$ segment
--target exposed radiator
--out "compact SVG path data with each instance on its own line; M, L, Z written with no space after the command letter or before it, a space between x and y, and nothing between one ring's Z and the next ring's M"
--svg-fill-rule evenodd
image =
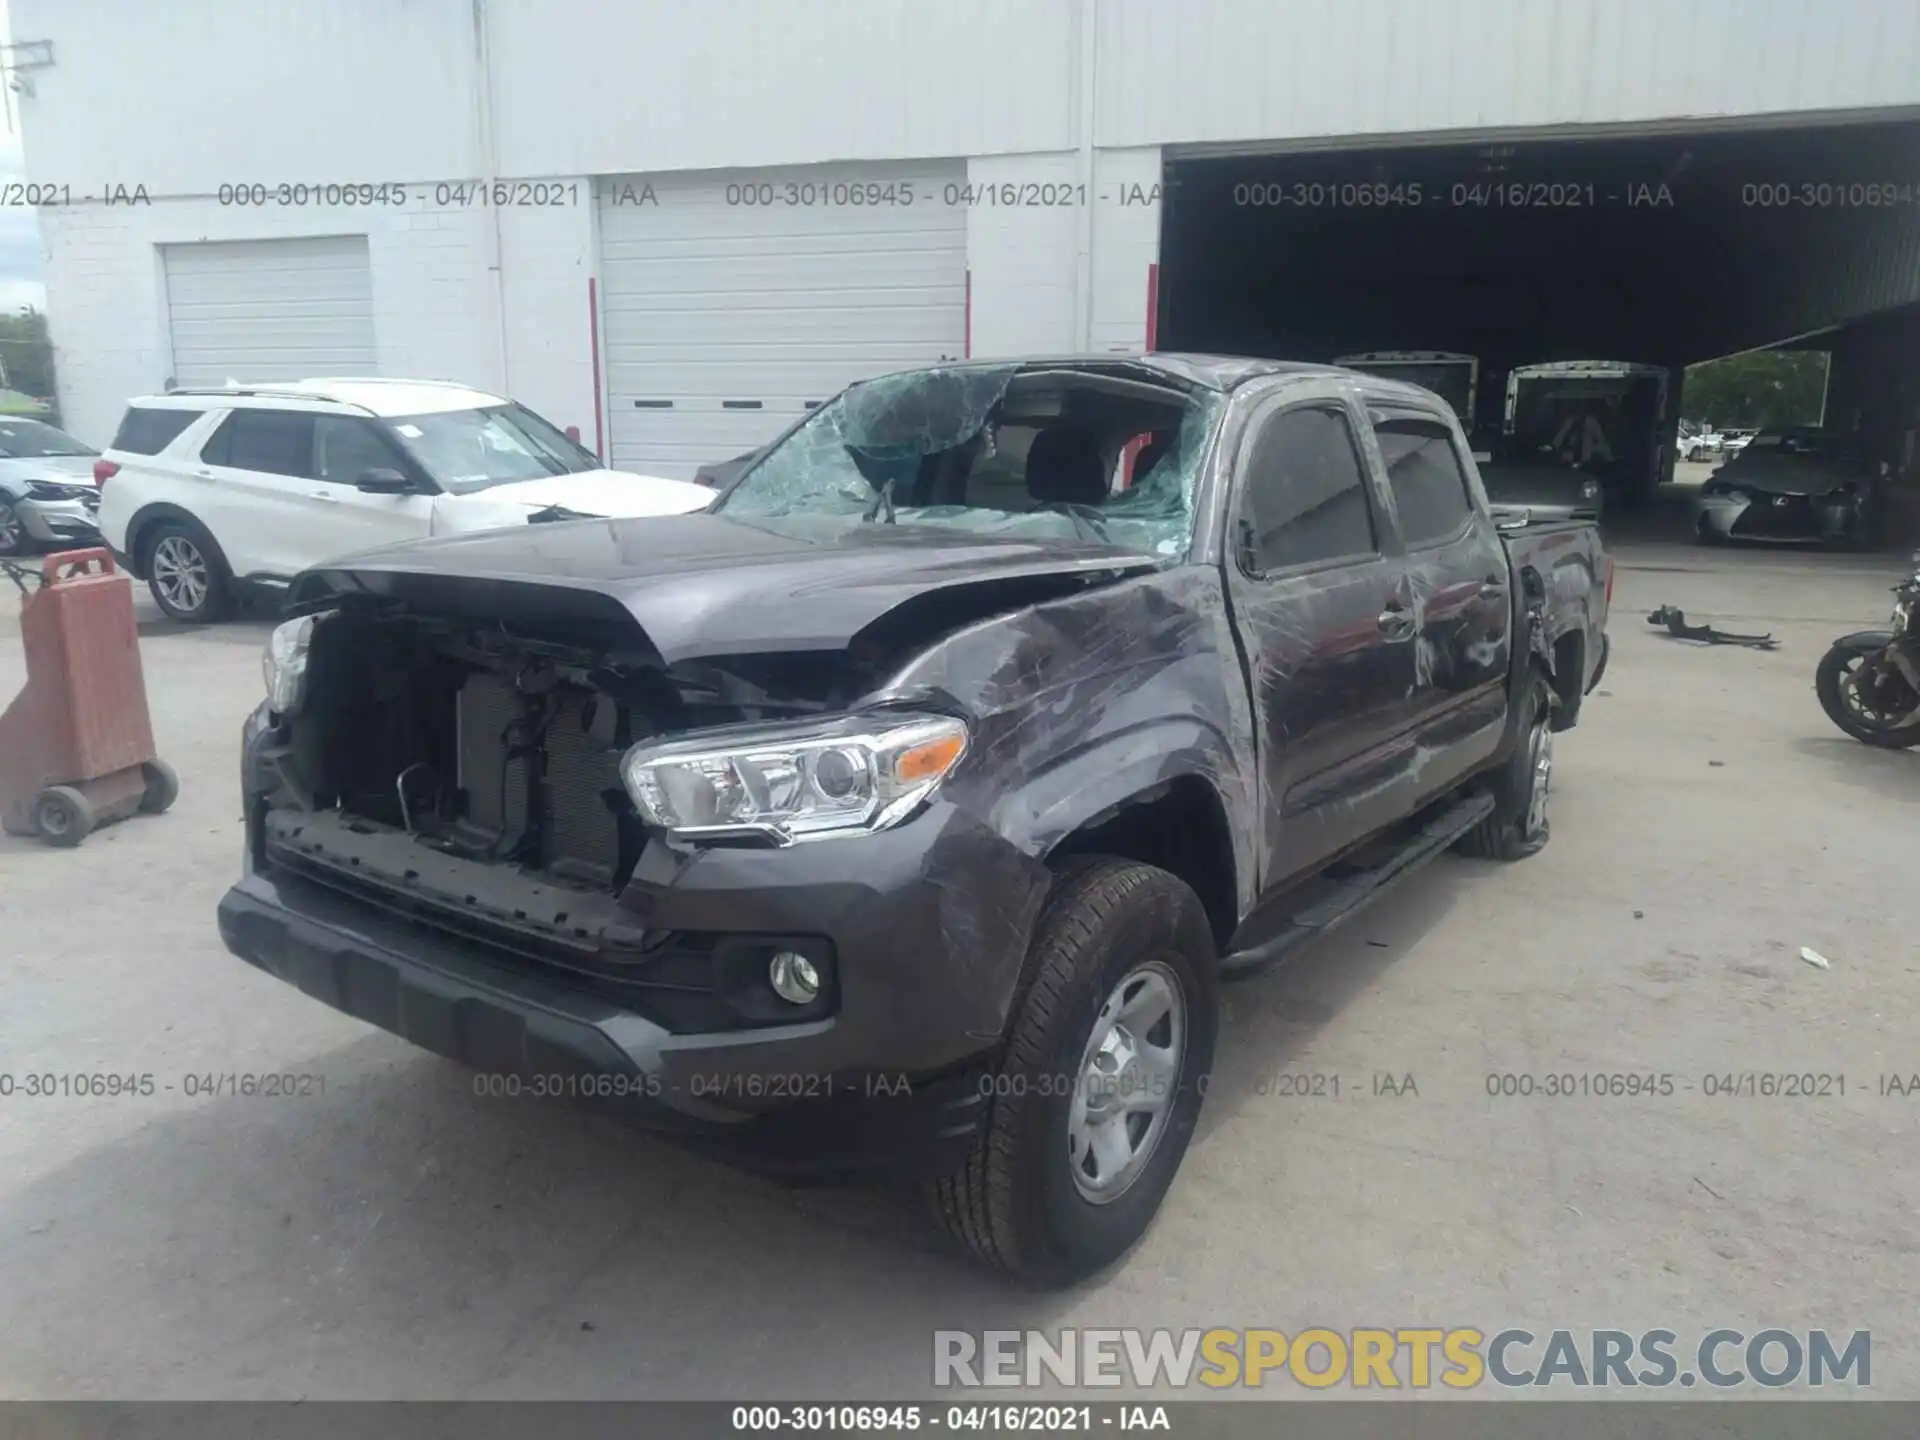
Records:
M605 792L620 793L616 740L617 712L613 701L603 699L589 708L590 697L572 689L554 695L555 711L546 731L545 863L555 874L610 886L619 863L619 827ZM506 678L478 672L469 678L459 694L459 784L467 795L467 820L474 828L499 835L503 852L524 833L528 757L508 758L508 742L518 738L520 701Z

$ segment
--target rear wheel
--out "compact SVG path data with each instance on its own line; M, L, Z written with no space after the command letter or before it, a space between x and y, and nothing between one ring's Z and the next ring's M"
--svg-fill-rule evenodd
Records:
M1494 774L1492 785L1496 808L1456 843L1458 852L1476 858L1516 860L1538 853L1551 838L1548 811L1554 747L1554 693L1545 676L1536 671L1531 677L1524 728L1511 756Z
M150 589L158 606L171 618L187 624L205 624L220 619L228 607L230 591L223 559L209 537L198 527L175 521L163 521L149 536L146 563Z
M1826 716L1846 734L1866 744L1889 749L1910 748L1920 743L1920 725L1894 728L1920 705L1920 698L1898 673L1881 674L1876 666L1870 671L1867 666L1882 646L1835 646L1823 657L1816 671L1816 692Z
M1125 860L1090 857L1062 874L1039 920L1030 953L1031 983L1019 1005L999 1071L990 1078L992 1108L975 1150L959 1173L928 1187L936 1221L986 1263L1036 1287L1069 1285L1117 1260L1142 1236L1160 1207L1193 1133L1211 1068L1218 1020L1213 938L1201 902L1186 884L1162 870Z

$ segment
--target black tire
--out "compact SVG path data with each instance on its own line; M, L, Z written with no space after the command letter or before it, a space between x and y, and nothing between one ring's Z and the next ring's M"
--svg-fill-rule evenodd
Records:
M64 785L45 788L35 797L34 812L36 828L41 837L51 845L62 848L78 846L95 827L96 817L91 803L81 791Z
M0 494L0 557L15 558L33 554L37 548L28 534L14 507L14 501Z
M142 769L146 784L139 808L143 814L161 814L168 810L178 797L179 785L177 772L163 760L155 759L143 764Z
M1848 707L1841 692L1841 682L1853 660L1872 653L1873 649L1835 646L1826 651L1816 670L1815 686L1823 711L1836 726L1850 737L1877 748L1904 749L1920 744L1920 726L1897 730L1874 726L1864 721Z
M1475 858L1514 861L1536 854L1547 845L1551 831L1545 809L1550 788L1555 694L1546 677L1536 670L1531 677L1524 722L1512 754L1493 775L1491 786L1495 801L1495 809L1455 843L1456 852Z
M1088 856L1062 872L1038 920L1029 954L1030 984L1017 1004L1006 1049L992 1084L991 1110L975 1149L960 1171L927 1187L936 1222L984 1263L1030 1286L1055 1289L1095 1273L1119 1259L1141 1238L1156 1215L1193 1134L1211 1069L1219 1019L1214 940L1202 904L1187 884L1158 868L1120 859ZM1141 988L1134 976L1151 973L1151 982L1176 991L1184 1005L1184 1030L1163 1122L1149 1121L1139 1145L1139 1168L1109 1198L1088 1200L1069 1154L1070 1112L1081 1095L1095 1025L1105 1028L1123 981L1130 996ZM1122 1115L1117 1122L1126 1134L1132 1119Z
M162 520L145 533L141 542L143 567L149 577L149 587L157 604L168 617L185 624L210 624L222 618L231 606L232 588L224 556L203 528L190 522ZM177 582L171 577L181 572L199 584Z

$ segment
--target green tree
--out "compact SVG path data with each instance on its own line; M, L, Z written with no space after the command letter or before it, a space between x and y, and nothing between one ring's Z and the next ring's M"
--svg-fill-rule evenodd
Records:
M1760 428L1773 426L1818 425L1822 416L1830 355L1825 351L1758 351L1690 365L1685 372L1679 411L1687 419L1720 427Z

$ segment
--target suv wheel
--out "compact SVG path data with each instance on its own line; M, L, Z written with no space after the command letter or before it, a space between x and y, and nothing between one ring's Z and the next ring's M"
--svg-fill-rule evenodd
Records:
M158 525L147 541L146 565L150 589L158 606L172 619L189 624L204 624L219 619L227 607L229 591L224 562L217 548L199 527L169 520Z
M1097 857L1077 861L1060 876L1039 920L1028 959L1032 980L1013 1018L1008 1046L991 1084L992 1108L976 1148L960 1172L929 1187L936 1220L984 1262L1030 1284L1054 1288L1086 1277L1118 1259L1142 1236L1157 1212L1192 1137L1210 1073L1218 1023L1214 941L1201 901L1186 884L1163 870L1130 861Z
M28 553L32 547L24 525L10 499L0 494L0 556L12 557Z
M1525 726L1511 756L1493 775L1494 810L1456 843L1456 850L1471 857L1512 861L1536 854L1550 839L1548 804L1553 763L1554 693L1545 676L1536 671L1531 678Z

